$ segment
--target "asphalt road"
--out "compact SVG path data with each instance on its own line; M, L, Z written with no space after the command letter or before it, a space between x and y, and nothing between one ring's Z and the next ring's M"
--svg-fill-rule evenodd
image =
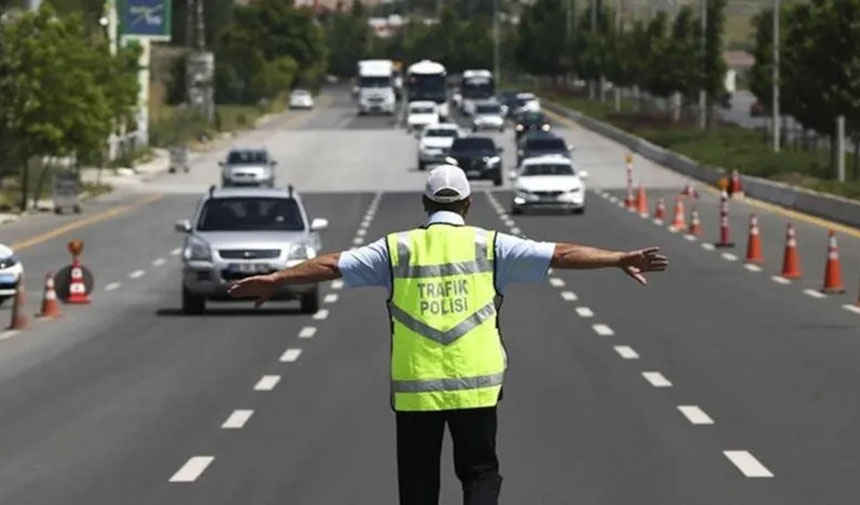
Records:
M706 235L693 241L618 207L625 175L623 148L569 123L554 125L576 147L575 158L591 173L587 212L583 216L543 215L507 216L511 190L477 182L471 223L545 240L570 240L619 249L659 244L673 262L644 289L617 271L552 272L544 283L510 287L502 311L502 329L511 362L499 422L504 504L838 504L860 502L857 426L860 422L860 315L842 307L857 299L860 247L858 230L840 230L844 282L850 293L819 298L808 295L820 286L826 251L826 228L817 222L748 203L732 203L732 232L739 245L731 251L705 249L702 245L717 238L716 196L702 189L698 204ZM64 243L74 236L86 240L84 263L96 273L97 285L90 307L63 307L63 320L34 323L28 331L0 336L0 504L28 505L77 504L396 504L393 416L388 407L387 364L389 341L383 290L346 290L334 282L323 287L324 309L313 316L299 314L293 304L276 303L254 312L248 304L214 304L211 313L191 317L180 314L177 252L182 238L173 232L173 221L189 216L200 193L218 179L218 151L202 157L188 174L165 175L87 204L84 216L45 216L0 228L0 242L16 244L29 274L30 312L34 312L42 275L69 262ZM388 118L356 116L346 93L333 90L314 112L288 114L236 139L236 144L266 146L279 161L279 178L303 191L312 216L330 219L324 248L337 251L422 222L418 195L425 176L415 168L415 141ZM636 159L634 177L648 187L650 197L674 198L686 180L653 164ZM796 223L805 277L789 284L777 283L786 220ZM760 217L766 261L757 272L743 267L746 222L751 211ZM443 504L460 502L447 443L443 475ZM491 134L505 147L505 162L512 167L513 132Z

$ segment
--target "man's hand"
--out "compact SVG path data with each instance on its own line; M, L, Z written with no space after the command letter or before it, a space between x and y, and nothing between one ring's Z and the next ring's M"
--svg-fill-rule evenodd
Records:
M624 272L642 285L647 285L647 280L642 273L648 272L665 271L668 265L668 261L667 257L659 254L659 247L650 247L648 248L624 253L617 264Z
M264 303L273 295L278 285L277 279L273 274L249 277L233 283L228 289L228 294L235 298L255 298L255 308L259 308Z

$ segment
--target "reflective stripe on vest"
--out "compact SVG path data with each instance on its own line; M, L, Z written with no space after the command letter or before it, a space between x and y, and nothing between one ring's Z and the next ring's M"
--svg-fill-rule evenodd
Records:
M427 411L494 406L497 402L504 375L506 359L496 325L497 312L495 304L493 233L477 228L461 226L436 225L427 228L389 235L388 246L392 268L392 297L388 305L392 322L392 399L395 410Z

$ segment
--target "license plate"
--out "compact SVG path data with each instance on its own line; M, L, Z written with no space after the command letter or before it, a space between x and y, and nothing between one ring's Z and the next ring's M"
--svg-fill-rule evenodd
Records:
M251 274L260 273L265 273L270 271L271 269L270 265L266 264L252 263L241 263L237 264L235 263L229 265L228 269L234 272Z
M466 172L467 176L472 177L476 177L481 175L481 171L479 170L470 170Z
M13 274L0 274L0 283L6 284L13 283L16 281L16 276Z

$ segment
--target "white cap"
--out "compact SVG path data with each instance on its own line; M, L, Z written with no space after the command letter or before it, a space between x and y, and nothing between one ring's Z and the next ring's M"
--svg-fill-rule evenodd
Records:
M438 203L449 203L465 199L471 194L470 185L466 176L462 169L456 166L450 165L441 165L430 171L427 180L424 195L429 199Z

